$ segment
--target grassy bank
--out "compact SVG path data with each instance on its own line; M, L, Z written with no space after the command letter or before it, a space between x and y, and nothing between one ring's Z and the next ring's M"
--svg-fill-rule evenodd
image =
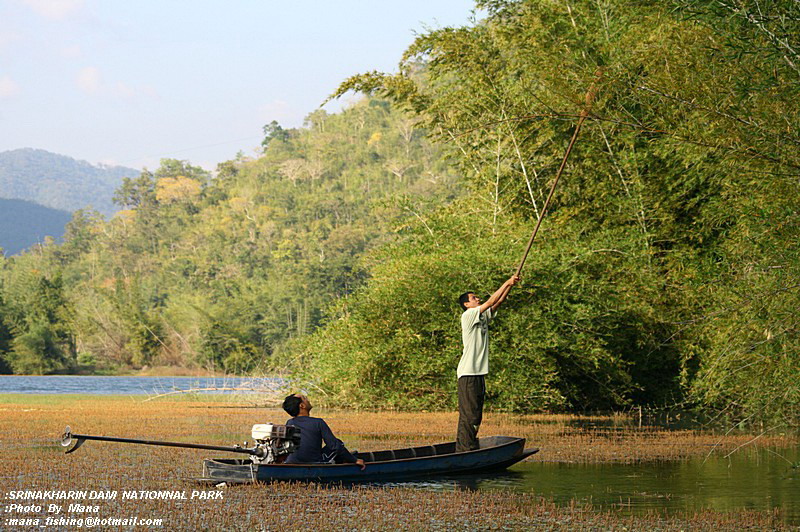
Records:
M234 396L179 396L144 402L142 396L76 396L0 395L0 487L4 494L11 490L203 490L185 480L199 476L204 451L87 442L79 452L65 456L57 441L66 424L79 433L228 445L248 440L250 425L261 422L283 422L287 416L277 409L253 408ZM114 500L97 502L102 517L133 515L165 519L165 527L183 530L204 528L245 530L340 529L411 529L434 530L465 529L579 529L584 528L653 530L751 528L762 529L781 527L777 514L752 512L720 513L713 512L676 516L627 516L577 505L558 506L533 494L457 490L438 492L401 488L364 487L353 489L307 485L278 484L270 486L248 486L225 489L223 500ZM694 431L669 431L631 425L625 417L582 419L571 416L519 416L488 414L480 432L521 436L543 451L533 459L568 462L628 462L677 459L711 453L728 453L744 445L791 446L795 441L789 436L746 434L717 435ZM366 451L452 440L456 413L368 413L319 411L350 448ZM588 420L604 428L586 426Z

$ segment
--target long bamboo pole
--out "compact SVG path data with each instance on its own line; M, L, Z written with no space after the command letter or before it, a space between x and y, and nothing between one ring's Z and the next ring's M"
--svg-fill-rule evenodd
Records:
M589 113L597 91L597 86L602 77L602 69L595 72L595 78L586 95L585 106L581 112L576 127L563 158L552 185L540 216L528 243L527 247L516 271L516 276L520 275L537 233L553 197L557 185L582 126Z
M248 448L187 443L179 442L173 442L158 440L146 440L76 434L71 433L71 428L67 426L63 435L61 444L65 447L69 447L74 443L76 444L68 449L65 454L71 453L75 451L87 440L137 444L156 446L162 446L224 451L259 456L263 455L265 450L257 448Z

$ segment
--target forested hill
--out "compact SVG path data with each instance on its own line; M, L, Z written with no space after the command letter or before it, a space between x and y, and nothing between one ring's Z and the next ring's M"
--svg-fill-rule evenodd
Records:
M35 244L45 242L46 237L60 239L64 232L65 226L71 218L71 214L65 211L48 208L29 201L4 199L0 198L0 250L7 256L15 254Z
M264 155L254 159L242 158L221 164L215 177L185 161L163 160L160 168L123 181L115 196L122 210L108 222L81 210L68 225L64 245L54 245L5 261L0 270L0 315L7 331L5 348L0 328L0 353L9 369L22 374L94 368L139 368L145 365L198 366L238 373L266 368L270 355L290 338L305 335L322 325L327 307L348 296L366 279L362 259L368 251L423 222L428 210L456 194L455 180L439 153L412 119L392 109L386 101L365 99L341 113L331 116L320 110L309 115L305 128L287 131L274 123L265 128Z
M52 208L70 212L90 207L108 216L117 211L112 199L114 192L121 183L124 177L134 177L139 174L139 170L118 166L99 166L39 149L23 148L0 153L0 197L10 199L21 199L35 202Z

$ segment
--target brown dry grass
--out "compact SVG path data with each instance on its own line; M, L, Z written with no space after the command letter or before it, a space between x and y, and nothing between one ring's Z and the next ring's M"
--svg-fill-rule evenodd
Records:
M786 434L764 434L739 431L721 434L710 431L686 430L672 430L651 426L636 426L625 416L584 417L564 415L515 415L490 413L485 415L480 431L481 435L499 434L526 438L527 445L540 448L541 452L535 459L554 462L587 463L607 462L626 463L656 460L673 460L703 455L713 452L728 452L751 445L766 445L776 447L792 446L797 438ZM334 429L342 433L344 440L360 450L413 446L453 440L458 413L372 413L328 412L325 417Z
M403 488L362 487L350 489L298 484L226 488L223 501L100 501L101 517L164 517L167 529L262 530L342 529L391 530L435 530L560 529L713 530L738 528L769 529L782 526L772 513L739 512L730 514L710 512L678 517L651 516L627 517L582 506L560 507L535 495L462 491L433 492ZM145 402L135 397L49 396L0 395L0 488L4 494L11 490L185 490L202 489L184 480L200 475L201 451L88 442L78 452L65 456L56 441L67 423L77 433L228 445L249 439L249 428L253 423L282 422L287 416L278 410L238 406L223 398L179 398ZM754 435L737 434L723 437L691 431L671 432L650 428L615 430L614 418L600 419L610 425L603 431L571 426L577 418L560 416L520 416L488 414L480 433L523 436L543 451L534 459L565 461L626 461L672 459L707 453L716 446L718 452L728 452L753 439ZM452 440L456 421L455 413L363 413L330 411L319 412L351 449L374 450ZM755 444L791 445L791 438L773 435L759 438Z

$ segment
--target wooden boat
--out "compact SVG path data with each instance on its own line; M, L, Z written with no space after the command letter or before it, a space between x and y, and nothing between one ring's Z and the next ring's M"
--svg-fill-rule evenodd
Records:
M202 483L221 483L266 482L280 480L335 482L370 482L501 471L539 451L535 448L525 449L525 439L506 436L479 438L479 449L465 452L455 452L455 442L391 450L357 453L357 457L363 459L366 465L364 470L355 464L310 463L306 464L285 464L280 461L295 450L300 440L299 430L295 427L268 423L254 425L251 433L255 441L252 447L212 445L79 434L73 434L68 425L60 441L68 454L75 452L86 440L223 451L249 456L245 459L206 459L203 463L203 478L196 480Z
M479 449L465 452L455 452L455 442L410 448L356 453L357 457L364 460L366 467L363 471L357 464L334 464L324 463L302 464L259 464L247 459L206 459L203 463L203 478L197 480L209 483L242 483L280 481L369 482L500 471L538 452L536 448L524 449L525 439L505 436L479 438Z

